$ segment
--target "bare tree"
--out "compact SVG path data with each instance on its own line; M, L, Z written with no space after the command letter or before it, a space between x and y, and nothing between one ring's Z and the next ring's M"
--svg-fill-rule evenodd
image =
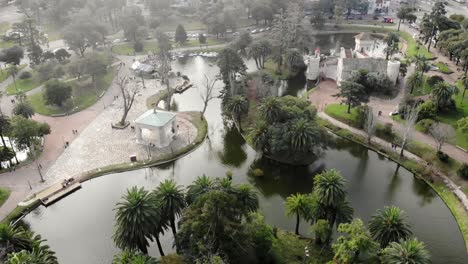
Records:
M366 115L365 123L365 127L364 127L367 134L367 139L369 145L371 142L372 136L374 135L376 128L376 117L371 107L368 107Z
M213 94L213 92L215 84L219 79L210 80L210 78L205 75L204 74L206 82L204 91L200 94L202 101L203 99L204 107L201 113L202 113L201 118L202 119L204 118L204 114L206 110L208 104L212 99L216 98Z
M407 145L411 140L413 136L414 128L416 122L418 117L418 111L416 107L415 106L411 106L406 109L404 116L406 121L404 125L403 130L401 148L400 157L403 157L404 150Z
M139 92L140 90L138 85L132 85L131 87L127 86L128 82L128 80L126 76L122 76L124 77L119 77L117 80L117 84L119 88L122 95L123 103L123 111L124 109L123 115L119 124L123 127L126 123L126 118L128 114L128 113L133 105L136 96Z
M429 132L430 134L434 139L437 145L437 151L440 151L444 143L452 140L455 136L455 130L450 125L439 123L435 123L430 127Z

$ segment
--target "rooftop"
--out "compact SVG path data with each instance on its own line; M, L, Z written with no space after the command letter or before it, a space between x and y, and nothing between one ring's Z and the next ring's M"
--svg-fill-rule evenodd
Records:
M156 127L163 127L171 121L176 115L175 113L163 111L152 109L150 109L144 113L135 120L135 123L151 126Z

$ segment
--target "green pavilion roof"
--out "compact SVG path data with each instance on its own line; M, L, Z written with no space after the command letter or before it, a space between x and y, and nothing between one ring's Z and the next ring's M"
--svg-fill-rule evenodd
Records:
M146 112L139 117L135 120L135 123L156 127L162 127L169 123L172 119L174 119L176 115L175 113L157 110L151 109Z

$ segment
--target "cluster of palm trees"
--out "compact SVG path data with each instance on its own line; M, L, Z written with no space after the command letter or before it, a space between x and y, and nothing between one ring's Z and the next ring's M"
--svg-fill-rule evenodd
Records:
M114 257L114 264L127 263L141 263L132 259L141 259L147 261L142 263L153 263L154 259L148 256L148 249L150 241L156 241L161 256L165 256L163 250L159 237L164 232L171 229L176 240L178 236L176 225L176 219L182 216L185 209L189 207L205 194L214 190L222 190L228 193L233 193L238 201L242 204L242 211L255 211L259 207L257 194L248 186L244 185L234 187L230 178L222 178L214 181L206 176L200 176L185 191L172 180L166 180L160 184L157 188L150 192L142 188L133 187L129 189L115 208L116 212L115 218L116 222L113 238L115 243L124 252Z
M345 180L338 171L332 169L317 175L314 181L314 191L310 194L295 194L288 197L286 203L286 215L296 217L296 234L299 234L299 227L300 219L304 219L313 224L313 228L315 235L315 240L317 244L330 244L332 232L334 226L338 227L343 223L350 223L353 217L353 210L346 198ZM430 257L423 243L412 237L413 235L405 214L402 210L397 207L391 206L378 211L371 218L369 225L369 229L372 239L379 244L381 249L377 254L382 263L395 264L407 263L422 264L430 263ZM368 244L369 248L373 245Z
M54 252L48 246L43 243L46 241L39 236L21 226L10 224L2 224L0 227L0 261L5 261L2 263L11 264L21 264L25 263L30 264L58 264L58 262Z

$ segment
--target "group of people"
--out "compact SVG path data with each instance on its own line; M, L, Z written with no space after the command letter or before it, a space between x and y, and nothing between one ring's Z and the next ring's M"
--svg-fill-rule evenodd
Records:
M71 184L75 181L73 177L72 178L66 179L63 180L61 184L63 188L65 188Z

